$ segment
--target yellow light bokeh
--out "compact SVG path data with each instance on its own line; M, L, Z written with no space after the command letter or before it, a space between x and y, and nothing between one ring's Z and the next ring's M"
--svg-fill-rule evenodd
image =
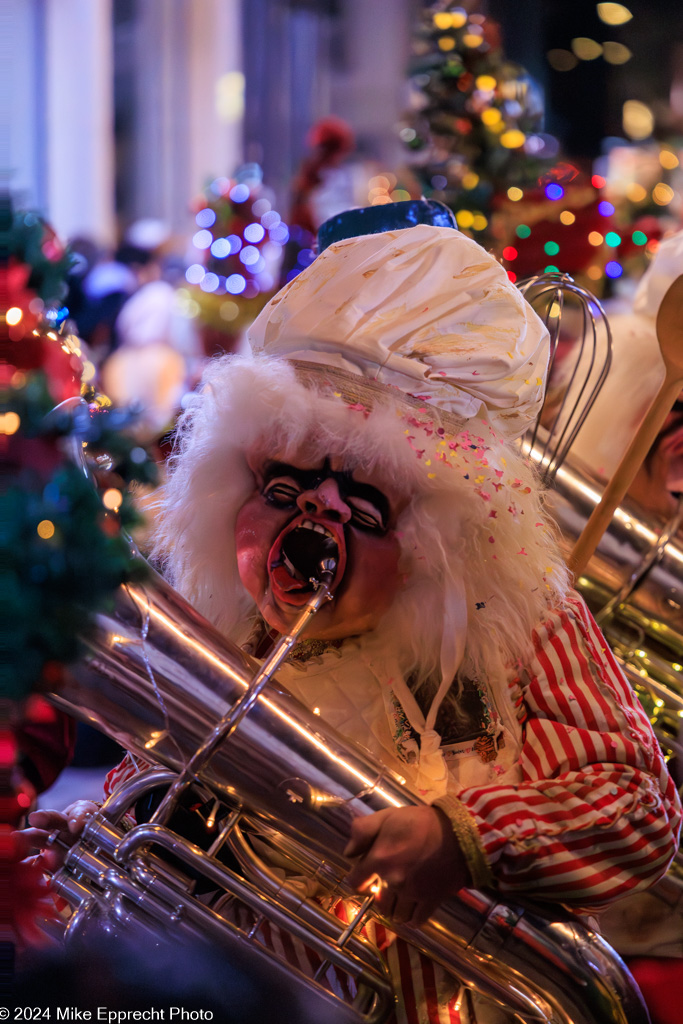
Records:
M597 281L601 279L603 275L603 271L601 267L597 265L592 265L588 267L586 274L592 281Z
M483 214L479 213L473 217L472 228L476 231L484 231L488 224L488 220Z
M378 205L384 205L392 202L391 197L385 193L385 194L375 196L371 201L371 206Z
M567 210L563 210L560 215L560 222L567 226L571 225L575 222L576 218L575 214Z
M8 309L5 315L5 320L9 325L13 326L19 323L23 316L23 312L20 307L15 306Z
M21 423L20 416L16 413L12 411L0 415L0 434L7 435L12 435L18 430Z
M450 13L452 28L461 28L467 23L467 15L465 11L461 9L458 9Z
M548 62L553 69L559 72L567 72L572 70L578 65L578 60L576 56L568 50L560 48L555 48L548 51L546 55Z
M652 199L657 205L664 206L668 205L674 197L674 191L670 186L662 182L658 182L652 190Z
M120 507L122 499L122 492L116 488L108 488L102 496L102 504L108 509L115 511Z
M609 63L615 65L623 65L631 59L632 53L627 47L620 43L613 41L607 41L603 43L603 58Z
M407 201L410 200L410 193L405 189L398 188L391 192L391 198L393 202Z
M43 520L38 525L36 529L39 536L43 539L49 539L54 536L55 530L54 524L49 520Z
M481 116L482 123L488 126L492 126L501 121L502 116L500 110L494 107L490 107L482 111Z
M679 166L679 158L671 150L665 149L661 149L659 155L659 162L664 169L671 170Z
M445 52L452 51L455 47L455 40L451 37L443 37L438 40L438 45L441 50Z
M469 171L464 175L462 179L462 183L463 187L467 190L471 190L475 188L479 183L479 177L474 171Z
M602 234L596 231L591 231L588 236L588 240L589 244L596 247L602 245L604 238Z
M497 82L493 76L489 75L480 75L475 80L475 87L479 90L489 92L495 90Z
M459 210L456 214L456 220L459 228L463 228L467 229L472 227L474 219L474 214L468 210Z
M226 300L221 305L219 311L220 318L228 322L233 320L239 315L239 307L233 300Z
M471 48L475 48L479 46L483 43L483 36L472 33L466 33L463 37L463 43L467 46Z
M633 16L629 9L622 4L610 2L602 2L597 4L597 12L600 19L604 23L612 26L621 25L631 20Z
M83 382L89 382L95 378L96 372L96 366L89 360L85 360L83 363L83 368L81 376Z
M651 109L645 104L636 100L628 100L623 104L622 113L622 122L624 131L631 139L640 140L647 138L652 134L654 127L654 116Z
M433 19L434 24L437 29L446 30L452 26L451 14L447 12L439 12L434 14Z
M526 139L525 133L518 129L511 129L504 132L500 137L500 143L504 148L513 149L519 148L525 143Z
M596 59L602 55L603 49L601 45L596 41L588 37L575 37L571 42L571 48L576 57L581 60L590 61Z
M642 185L636 182L633 182L628 185L626 189L626 195L629 200L635 203L641 202L647 197L647 191Z
M515 186L511 186L507 191L507 195L510 200L514 202L520 201L523 197L523 190Z

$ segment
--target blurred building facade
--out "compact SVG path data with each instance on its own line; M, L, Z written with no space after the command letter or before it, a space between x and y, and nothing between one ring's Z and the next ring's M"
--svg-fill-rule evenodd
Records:
M40 209L64 239L83 234L105 245L114 244L127 225L143 216L162 219L176 235L191 230L190 201L212 177L232 174L244 160L259 162L280 203L286 207L289 183L303 155L308 127L321 117L334 114L353 124L361 154L393 167L401 157L396 127L405 99L405 75L412 19L419 0L229 0L14 0L7 15L10 96L8 146L4 159L10 191L19 205Z

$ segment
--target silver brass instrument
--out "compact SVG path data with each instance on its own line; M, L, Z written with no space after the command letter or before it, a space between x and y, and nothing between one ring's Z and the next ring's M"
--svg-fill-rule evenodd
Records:
M343 855L352 818L386 808L420 803L397 774L383 768L299 703L251 658L225 639L158 576L147 584L120 587L112 612L99 614L85 638L87 653L52 700L60 708L102 730L128 750L158 765L122 786L90 821L53 883L75 910L67 927L68 938L87 934L90 927L138 933L158 941L164 934L208 941L227 952L249 945L255 956L341 1014L339 1019L380 1024L394 1007L391 985L380 956L359 933L373 897L362 900L349 927L275 871L261 844L271 845L293 875L307 875L331 897L351 895L343 884L349 865ZM584 924L553 906L552 917L525 902L502 900L489 891L461 890L420 929L392 923L388 926L467 985L521 1021L560 1024L646 1024L648 1016L633 980L614 951ZM164 784L177 794L189 781L214 802L205 850L172 831L168 796L149 822L128 828L123 817L140 797ZM291 964L274 960L275 953L258 936L264 918L303 941L321 960L312 980ZM340 1009L325 979L329 964L353 979L357 995ZM200 873L217 895L209 901L193 897L194 882L185 871ZM218 855L229 849L240 869L229 868Z
M618 510L587 567L576 583L645 707L661 743L670 756L678 756L683 764L683 750L679 734L683 710L683 536L680 529L683 518L683 502L668 522L654 514L645 512L627 497ZM549 494L550 509L561 531L563 550L569 552L601 495L603 486L589 471L570 456L556 473L553 490Z

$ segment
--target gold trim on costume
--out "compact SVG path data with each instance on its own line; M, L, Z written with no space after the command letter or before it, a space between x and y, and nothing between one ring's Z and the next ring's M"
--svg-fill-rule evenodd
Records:
M445 813L448 818L466 861L472 878L472 885L476 888L491 887L494 881L492 873L487 861L481 838L474 818L462 802L454 796L445 795L436 800L433 805L437 807Z

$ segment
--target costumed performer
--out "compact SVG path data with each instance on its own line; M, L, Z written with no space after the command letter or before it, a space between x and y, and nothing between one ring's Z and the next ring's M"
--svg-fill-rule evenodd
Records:
M632 312L610 317L613 340L611 368L605 382L578 433L571 450L572 458L578 457L603 481L609 480L626 452L628 446L664 380L665 370L656 333L656 319L661 301L674 280L683 273L683 230L661 242L635 293ZM654 512L668 519L675 515L683 488L683 393L678 399L629 489L629 495L645 510ZM564 403L569 408L573 405L571 391ZM582 380L581 366L574 377L578 383Z
M184 414L157 523L156 554L171 582L217 627L258 656L297 616L310 587L287 555L292 534L301 545L317 531L331 537L339 552L332 602L321 610L279 678L299 699L402 776L425 799L425 806L382 811L355 822L347 854L355 860L349 882L362 891L377 875L385 881L378 908L391 919L419 923L462 885L495 886L503 894L527 893L580 910L600 907L659 878L673 857L681 814L677 795L648 720L581 599L571 590L533 472L512 442L536 416L543 394L549 342L544 327L493 257L455 228L420 225L335 241L267 305L249 332L254 355L217 358ZM458 1006L458 983L381 927L370 925L369 933L384 950L397 987L397 1022L474 1021L471 1001ZM67 828L66 817L42 811L32 817L38 844L55 824ZM108 777L108 791L146 765L130 754ZM67 814L72 831L86 810L81 804ZM500 1019L479 1006L476 1021Z

